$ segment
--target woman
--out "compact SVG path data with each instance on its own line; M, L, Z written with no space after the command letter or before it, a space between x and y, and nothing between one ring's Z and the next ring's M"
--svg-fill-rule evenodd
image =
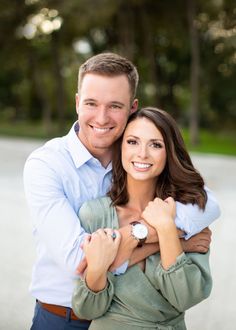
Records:
M175 201L197 204L203 211L206 203L206 196L203 179L195 169L187 152L180 132L173 118L166 112L153 108L144 108L133 114L130 118L123 136L118 142L114 151L113 168L113 184L108 196L85 203L80 210L79 216L83 226L89 232L94 233L84 242L84 250L88 265L84 278L77 281L73 297L73 308L78 317L93 320L89 329L103 330L130 329L186 329L184 318L185 310L198 303L209 296L212 284L209 266L209 252L205 254L191 253L185 254L180 243L176 226L174 222L175 214ZM147 228L144 221L156 229L159 239L160 253L156 253L137 265L130 267L124 275L116 276L109 272L109 268L115 258L119 245L120 238L117 230L115 239L112 231L129 223L135 244L142 245L147 236ZM103 230L97 228L113 228Z

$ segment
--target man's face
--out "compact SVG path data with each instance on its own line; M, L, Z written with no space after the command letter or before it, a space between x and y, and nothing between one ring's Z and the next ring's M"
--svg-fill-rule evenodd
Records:
M110 153L112 144L115 142L122 133L126 125L129 115L137 109L137 100L135 100L131 106L131 97L129 85L127 77L125 75L121 75L113 77L104 76L97 74L89 73L84 76L80 90L76 97L76 107L78 115L78 120L80 128L78 136L82 142L93 155L98 158L105 153Z

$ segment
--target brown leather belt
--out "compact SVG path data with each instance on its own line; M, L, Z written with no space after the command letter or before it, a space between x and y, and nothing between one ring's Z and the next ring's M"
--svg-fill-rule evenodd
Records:
M39 301L38 302L41 307L49 312L61 317L65 318L67 315L67 311L69 309L63 306L55 305L46 303ZM83 319L79 319L75 314L71 308L70 309L70 319L74 320L78 320L84 322L91 322L91 321Z

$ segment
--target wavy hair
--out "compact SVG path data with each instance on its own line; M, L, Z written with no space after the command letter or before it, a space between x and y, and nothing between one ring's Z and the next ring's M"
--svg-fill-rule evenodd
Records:
M189 203L196 204L202 209L204 209L207 201L207 195L204 189L204 181L201 175L194 167L190 157L186 149L181 133L175 120L165 111L151 107L146 107L137 111L130 116L127 124L140 118L145 118L151 121L161 133L163 137L166 151L166 164L162 173L159 175L156 186L156 197L163 199L165 199L170 196L175 200L185 204ZM107 195L111 198L113 206L120 205L124 205L129 201L129 197L127 189L127 175L122 165L121 158L121 147L123 135L114 143L113 156L112 186Z

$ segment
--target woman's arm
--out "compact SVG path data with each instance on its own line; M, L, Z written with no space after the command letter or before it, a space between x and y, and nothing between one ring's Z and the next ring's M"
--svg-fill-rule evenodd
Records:
M149 203L143 214L147 222L155 227L158 233L159 239L161 262L157 267L155 274L155 276L157 287L162 293L165 298L177 309L182 312L206 298L210 294L212 283L209 266L209 253L205 254L193 254L192 259L186 256L183 252L174 222L175 210L174 206L176 204L172 198L163 201L157 197L154 201Z
M117 237L113 238L112 235L113 231L110 229L99 229L84 240L83 248L87 262L87 268L82 278L81 278L76 282L76 286L73 295L72 302L73 310L78 317L86 319L94 319L104 314L110 305L114 292L114 287L112 281L111 282L112 276L110 273L110 281L109 279L108 270L115 257L116 256L120 241L120 235L118 231L114 231Z
M101 316L106 313L112 301L114 294L114 276L110 273L108 273L107 278L107 283L104 289L98 292L94 292L89 289L86 283L85 279L79 278L76 283L72 298L72 307L74 312L79 318L83 319L92 320Z
M177 257L176 263L171 266L167 271L159 264L156 269L155 276L156 287L161 291L163 295L178 311L183 312L207 298L210 294L212 287L212 281L209 263L209 250L206 254L192 253L187 254L183 253Z
M169 197L164 201L159 198L155 198L154 201L150 202L143 212L143 216L146 222L147 222L156 229L159 239L159 243L161 259L162 267L167 270L170 266L176 262L176 259L183 251L178 235L178 231L174 222L175 212L175 203L173 198Z
M115 239L112 236L112 229L99 229L89 237L87 237L84 243L83 248L87 262L87 268L84 275L86 283L89 289L94 292L98 292L104 289L107 283L107 274L108 270L115 258L119 247L121 237L118 231L114 231L116 235Z

